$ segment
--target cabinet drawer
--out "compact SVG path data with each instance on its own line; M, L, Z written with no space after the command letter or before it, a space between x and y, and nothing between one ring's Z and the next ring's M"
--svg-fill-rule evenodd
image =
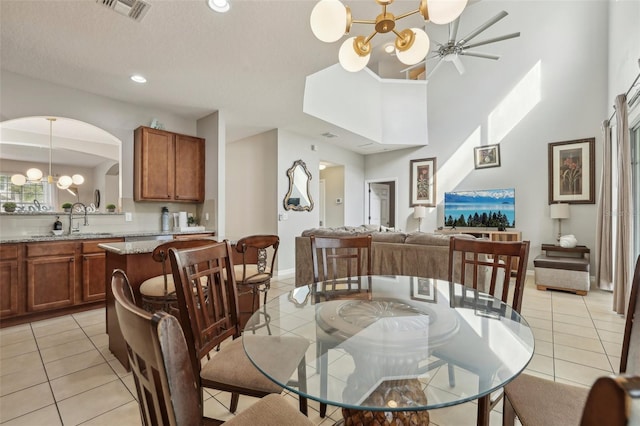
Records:
M98 247L99 244L117 242L121 242L124 240L121 238L113 238L109 239L94 240L82 242L82 254L99 253L104 253L104 249Z
M68 255L74 255L77 244L76 242L59 242L45 243L40 242L36 243L30 243L26 244L26 256L29 257L47 256Z
M2 244L1 246L0 244L0 259L5 260L14 259L18 257L18 246L16 245L6 245Z

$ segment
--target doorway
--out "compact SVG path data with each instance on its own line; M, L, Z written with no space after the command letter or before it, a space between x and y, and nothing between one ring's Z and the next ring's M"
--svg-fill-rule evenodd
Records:
M366 181L366 200L365 223L373 225L378 225L391 228L395 228L396 224L396 180L386 180L382 181Z

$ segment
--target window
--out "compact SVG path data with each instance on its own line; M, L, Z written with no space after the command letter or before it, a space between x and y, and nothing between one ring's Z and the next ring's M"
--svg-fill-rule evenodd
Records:
M56 210L52 207L55 205L54 199L55 193L53 185L46 182L29 182L22 186L15 185L11 183L11 175L5 174L0 174L0 197L1 203L9 201L15 202L18 206L18 210L29 211L41 211Z

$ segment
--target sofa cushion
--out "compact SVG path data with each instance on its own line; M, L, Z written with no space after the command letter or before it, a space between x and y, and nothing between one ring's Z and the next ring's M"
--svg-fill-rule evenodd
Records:
M407 235L401 232L372 232L372 241L375 242L400 243L404 243Z
M471 235L467 234L436 234L419 232L415 232L407 235L407 236L404 242L407 244L434 245L437 246L449 246L449 242L450 238L454 236L460 238L475 239L475 237Z

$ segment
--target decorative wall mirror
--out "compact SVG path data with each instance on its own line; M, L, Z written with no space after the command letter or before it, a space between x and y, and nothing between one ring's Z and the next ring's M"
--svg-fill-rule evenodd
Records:
M289 179L289 189L284 199L284 206L285 210L304 211L311 211L314 205L309 190L309 183L312 177L305 164L302 160L296 160L287 172Z

